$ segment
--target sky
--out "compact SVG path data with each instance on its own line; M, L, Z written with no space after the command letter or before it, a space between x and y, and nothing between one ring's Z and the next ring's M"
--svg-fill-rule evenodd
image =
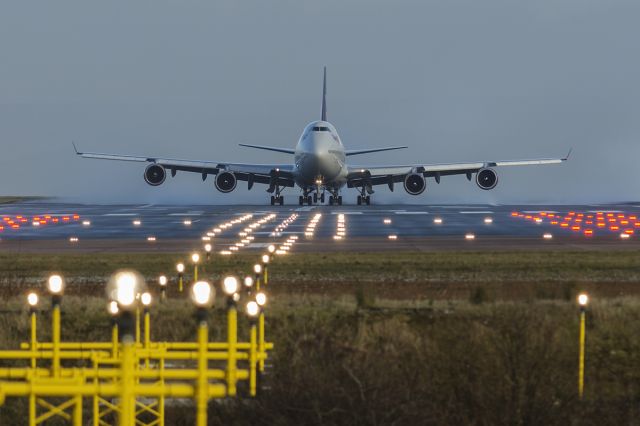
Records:
M238 147L238 142L293 147L306 123L320 118L322 67L328 66L328 115L348 149L407 144L410 149L357 157L358 164L413 164L564 156L573 146L571 161L560 166L500 168L497 189L485 192L462 176L444 177L438 186L431 178L423 195L411 197L398 185L392 194L386 187L377 187L373 200L383 203L581 203L637 200L640 125L640 3L635 0L417 0L237 1L155 0L94 2L60 0L53 2L2 2L0 15L0 194L57 196L70 201L116 203L267 203L266 186L256 185L250 192L242 182L232 194L217 193L211 178L203 182L198 174L180 173L155 189L143 183L144 164L79 159L73 153L72 140L83 150L216 161L287 162L290 156ZM299 191L288 189L283 195L296 203ZM345 190L345 199L355 201L356 190Z

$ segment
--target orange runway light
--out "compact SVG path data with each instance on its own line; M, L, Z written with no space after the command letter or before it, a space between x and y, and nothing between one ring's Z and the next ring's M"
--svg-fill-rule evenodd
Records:
M618 214L617 217L619 218L623 218L626 216L623 214Z
M584 230L584 235L587 236L592 236L593 234L593 230L591 229L588 229Z
M612 213L607 213L606 216L608 217L612 217L615 215Z
M615 223L617 220L614 218L610 218L607 220L611 223Z
M532 216L530 215L526 215L525 218L528 219L532 219Z
M631 215L627 218L630 220L634 220L633 221L637 220L637 216L633 215Z
M545 216L548 214L545 212L541 212L540 214L541 216Z
M629 223L629 221L627 220L621 220L620 223L622 225L628 225Z
M615 226L610 226L610 230L612 231L616 231L619 230L619 226L617 226L613 225Z
M597 224L598 225L596 226L601 228L606 226L606 224L602 222L598 222Z
M74 220L78 220L80 217L79 215L75 214L74 213L73 218Z
M19 229L20 227L20 225L16 224L11 225L11 228L14 229Z
M584 220L580 219L575 219L576 224L577 223L580 223Z
M553 225L557 225L558 223L558 221L551 221L550 223Z
M518 216L518 212L513 212L512 211L511 216L516 217Z
M564 228L565 228L569 226L569 224L565 222L564 222L559 225Z
M635 222L634 225L636 227L640 227L640 222Z
M634 230L632 229L626 229L624 232L625 234L632 235L634 234Z
M573 226L570 228L574 231L580 231L581 227L579 226Z

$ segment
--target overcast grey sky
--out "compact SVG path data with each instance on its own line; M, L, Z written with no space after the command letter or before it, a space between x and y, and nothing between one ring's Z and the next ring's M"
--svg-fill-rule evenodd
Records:
M358 163L397 164L560 156L574 146L573 159L563 166L500 169L500 183L495 190L486 193L462 177L444 177L440 186L430 180L426 193L413 198L398 187L393 194L383 187L377 190L378 201L427 202L582 202L638 199L638 167L640 128L640 3L636 0L498 0L382 1L378 0L175 1L98 1L4 2L0 7L0 194L56 195L83 201L136 202L267 202L264 185L247 192L243 182L233 194L218 194L211 179L203 183L198 175L182 173L155 189L144 184L141 164L82 160L72 155L72 139L85 150L225 161L283 162L288 156L237 147L239 142L293 147L305 123L319 118L322 65L328 65L329 81L328 114L349 149L407 144L408 150L358 157ZM345 197L355 199L356 191L346 190ZM290 202L298 192L288 190Z

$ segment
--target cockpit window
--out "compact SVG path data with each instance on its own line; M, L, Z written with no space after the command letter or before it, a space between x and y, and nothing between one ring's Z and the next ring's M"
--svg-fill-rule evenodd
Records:
M318 126L314 126L312 129L313 131L328 132L329 130L329 128L328 127Z

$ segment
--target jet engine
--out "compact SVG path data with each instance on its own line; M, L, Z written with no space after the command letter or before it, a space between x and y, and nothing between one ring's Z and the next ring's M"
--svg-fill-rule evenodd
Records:
M236 188L237 183L237 179L232 172L223 171L218 174L215 179L215 186L219 191L224 193L228 193L232 191Z
M421 174L413 173L407 175L404 180L404 187L407 193L414 195L418 195L425 191L426 186L426 182L424 177Z
M158 164L153 163L147 166L144 172L144 178L147 184L154 186L159 186L165 181L166 177L166 172L164 167Z
M483 168L477 172L476 177L476 182L479 187L484 190L490 190L496 187L498 182L498 178L497 174L493 169L487 168Z

